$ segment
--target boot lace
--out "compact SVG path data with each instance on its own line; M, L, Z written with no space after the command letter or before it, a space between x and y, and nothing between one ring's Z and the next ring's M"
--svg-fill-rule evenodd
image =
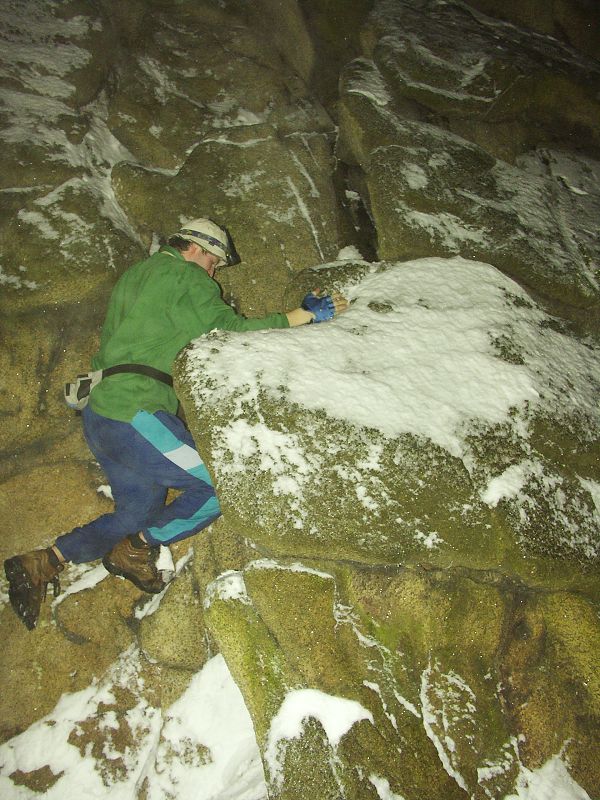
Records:
M43 587L43 594L42 599L43 603L46 599L47 595L48 584L52 584L54 598L58 597L61 593L60 578L59 580L58 574L49 580L44 582Z

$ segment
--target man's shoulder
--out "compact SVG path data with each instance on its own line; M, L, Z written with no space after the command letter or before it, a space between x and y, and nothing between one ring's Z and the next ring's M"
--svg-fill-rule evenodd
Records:
M167 263L183 265L185 261L179 252L173 248L169 247L162 247L150 254L149 254L130 265L129 269L134 269L141 268L146 265L151 265L159 263Z
M121 280L127 282L140 283L147 287L161 285L179 286L179 292L186 292L190 289L194 294L201 293L208 299L221 294L218 284L202 269L184 259L180 254L172 255L170 249L166 251L161 250L134 264L122 275Z
M179 273L185 266L186 261L174 257L162 251L158 251L131 265L121 276L121 280L128 281L136 281L150 273L153 277L159 278L166 275L167 276Z
M159 265L163 265L176 268L185 266L185 261L180 255L170 251L166 251L161 249L150 255L133 265L132 269L139 269L150 268Z

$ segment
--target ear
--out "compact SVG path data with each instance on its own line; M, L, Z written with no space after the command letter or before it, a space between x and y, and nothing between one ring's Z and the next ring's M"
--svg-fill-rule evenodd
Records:
M193 242L189 242L187 248L181 254L186 261L194 263L197 263L196 260L198 253L200 250L199 246Z

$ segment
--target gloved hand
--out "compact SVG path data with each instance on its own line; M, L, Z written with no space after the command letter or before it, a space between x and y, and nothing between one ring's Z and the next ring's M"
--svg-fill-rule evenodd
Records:
M321 297L313 293L308 293L303 300L301 306L304 310L311 312L314 316L312 322L317 323L329 320L333 318L335 313L335 306L332 297L328 295Z

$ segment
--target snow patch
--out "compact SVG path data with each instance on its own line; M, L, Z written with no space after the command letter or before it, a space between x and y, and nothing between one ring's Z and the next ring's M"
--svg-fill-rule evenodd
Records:
M247 593L243 575L240 571L228 570L220 575L206 587L204 602L204 608L207 609L217 600L230 601L236 601L247 605L251 605L251 601Z
M505 797L504 800L590 800L590 796L570 775L560 756L556 755L551 758L541 767L535 770L531 770L522 766L515 787L515 793Z
M331 747L335 751L341 739L354 724L362 720L367 720L374 724L373 715L358 702L344 698L330 695L315 689L297 689L288 693L284 699L279 710L271 721L265 753L265 760L268 766L271 779L279 788L283 782L283 763L288 741L301 737L305 723L310 717L318 720L324 729Z

